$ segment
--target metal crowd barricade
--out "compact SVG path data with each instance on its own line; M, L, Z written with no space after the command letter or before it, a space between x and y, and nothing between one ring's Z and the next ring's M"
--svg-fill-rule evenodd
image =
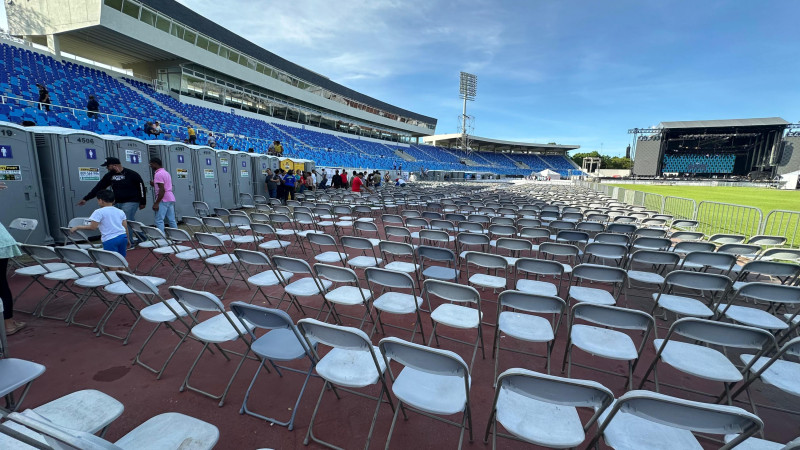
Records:
M778 210L773 210L766 215L761 227L760 234L785 236L787 239L786 245L792 247L800 246L800 236L797 235L800 230L800 211Z
M761 210L755 207L731 204L706 201L701 201L697 208L697 214L696 219L699 223L698 230L707 234L707 235L721 233L741 234L749 237L758 234L761 230L761 226L763 218L763 214Z
M696 218L697 210L697 204L695 200L681 197L668 196L664 197L662 213L674 216L677 219L693 220Z

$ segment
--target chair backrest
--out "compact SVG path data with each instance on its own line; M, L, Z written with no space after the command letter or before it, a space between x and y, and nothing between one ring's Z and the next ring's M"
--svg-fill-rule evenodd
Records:
M213 247L224 248L225 246L224 242L217 236L209 233L203 233L199 232L195 233L195 237L201 245L209 247Z
M89 255L87 251L83 249L70 248L62 247L56 247L55 250L62 260L70 264L85 264L94 265L94 261Z
M268 256L262 252L236 248L238 249L234 249L234 253L239 261L245 264L259 266L267 266L272 267L271 263Z
M334 237L328 234L320 233L308 233L306 236L310 243L315 245L322 246L338 246L338 245Z
M444 248L421 245L417 247L417 254L421 261L428 259L440 262L450 262L454 263L456 260L455 255L451 249Z
M743 243L745 240L745 236L736 234L714 234L708 238L708 241L718 244L734 244Z
M120 280L134 292L138 294L147 295L159 295L159 288L156 286L145 277L140 276L126 272L118 271L116 273Z
M388 225L384 227L384 231L387 236L394 236L399 237L406 238L410 239L412 236L410 230L404 227L401 227Z
M608 224L606 229L608 232L626 234L631 234L635 232L638 228L635 224L629 223L615 223L617 222Z
M800 249L780 248L771 248L773 249L768 249L759 255L759 259L764 260L778 260L800 262Z
M724 244L717 249L717 253L727 253L738 256L754 257L762 250L761 246L752 244L740 244Z
M556 241L577 242L581 242L586 243L589 239L589 235L586 231L570 230L560 230L556 235Z
M637 237L663 238L667 235L667 230L663 229L651 228L640 228L634 232L634 236ZM651 218L647 220L652 220Z
M493 235L508 236L513 236L517 234L517 230L515 226L511 225L492 224L488 228L489 233Z
M367 351L374 355L373 346L369 337L361 330L357 328L329 324L312 318L303 318L298 321L297 325L303 335L310 341L315 341L330 347L358 351Z
M759 417L738 407L690 401L649 391L635 390L626 393L619 398L602 424L599 433L602 433L609 423L613 422L615 415L620 411L661 425L665 425L695 432L720 435L741 433L736 439L721 447L721 450L731 449L763 428L763 423Z
M730 270L736 264L736 255L728 253L706 252L695 251L687 254L683 261L684 268L688 263L697 264L703 266L714 267L724 271Z
M716 247L713 243L708 242L694 241L682 241L677 243L672 247L672 251L676 253L686 254L694 252L713 252Z
M673 334L678 334L694 341L699 341L720 346L754 350L777 349L775 337L767 330L738 324L688 317L674 321L666 338L668 338Z
M578 265L573 268L572 276L577 279L589 281L603 282L616 284L617 283L622 283L626 280L627 274L622 268L583 263Z
M614 401L614 395L609 389L594 381L559 377L520 368L511 368L500 374L497 380L498 395L505 390L542 402L565 406L590 408L594 410L593 415L584 428L589 428L596 420ZM518 413L523 414L524 410Z
M550 235L550 231L545 228L540 228L522 227L519 232L519 236L524 238L531 239L549 239Z
M526 251L532 251L533 245L531 241L523 239L507 238L498 238L496 242L496 247L498 250L501 249L508 250L513 252Z
M22 413L14 412L7 416L8 420L14 422L38 433L44 438L46 448L53 448L61 450L77 449L84 450L121 450L121 448L102 438L82 431L74 430L58 426L46 418L40 415L33 410L28 410Z
M52 247L28 244L22 244L20 247L22 251L26 253L30 256L40 264L44 264L47 260L57 260L61 258L57 252Z
M607 327L631 330L637 330L648 331L655 328L655 322L652 316L642 311L627 308L587 303L578 303L573 306L571 314L574 319L578 319Z
M203 224L207 227L213 228L228 229L224 221L218 217L202 217ZM225 215L229 218L230 214Z
M461 232L456 235L456 241L459 246L487 246L490 244L490 240L489 236L485 234L471 233Z
M506 307L528 312L544 314L562 314L566 308L566 302L559 297L535 294L512 290L508 290L500 293L497 300L501 308Z
M606 229L605 225L599 222L594 222L587 221L583 222L576 223L576 230L582 231L590 233L597 233L602 232Z
M229 224L234 227L247 226L251 226L251 221L249 217L242 215L235 214L231 214L228 218Z
M594 242L600 243L604 243L624 245L628 245L630 241L629 236L624 234L607 232L602 232L595 235Z
M541 254L550 255L554 257L562 256L567 257L577 257L580 253L579 249L575 245L549 242L545 242L540 245L539 250Z
M560 263L554 261L531 258L520 258L515 263L515 269L517 273L522 272L540 275L554 276L561 277L564 272L564 266Z
M628 249L626 245L595 242L593 242L586 245L584 252L586 256L598 256L602 258L620 259L625 257L628 253Z
M478 309L480 310L481 299L480 294L476 289L470 286L433 279L428 279L423 282L423 290L430 304L428 295L430 294L450 302L463 303L474 303L478 305Z
M182 219L184 223L188 226L193 229L196 228L200 229L203 227L203 223L201 218L190 216L183 216Z
M358 284L358 275L350 268L317 263L318 264L314 264L313 269L318 277L324 278L334 282L343 283L353 283Z
M225 308L222 302L213 294L209 292L194 290L178 286L170 286L169 290L173 297L180 303L188 307L187 310L192 308L203 311L224 312Z
M747 240L747 244L750 244L762 246L780 246L785 244L787 240L786 236L763 235L756 235Z
M449 242L450 236L447 232L439 230L426 229L422 229L419 233L419 240L427 240L439 242Z
M230 304L230 309L239 319L243 320L257 328L266 329L288 329L294 331L301 343L305 346L305 341L302 339L289 314L282 310L244 303L245 302L235 301Z
M186 230L176 228L172 228L166 227L165 229L165 233L169 240L179 243L192 242L192 238Z
M367 267L365 270L365 277L370 287L374 284L386 287L398 289L405 288L410 289L414 289L414 280L409 274L381 268L373 267Z
M759 282L753 282L745 284L736 291L736 297L742 297L780 304L790 304L795 305L800 304L800 287L777 284L773 283Z
M296 274L307 274L312 275L313 273L312 269L308 262L302 259L276 255L272 258L276 270L280 271L289 272Z
M508 266L508 261L500 255L471 251L466 253L465 258L467 264L489 269L496 269L505 270Z
M426 219L417 217L408 217L405 222L405 226L408 227L421 228L426 229L430 226Z
M361 232L365 232L378 233L379 231L378 227L375 223L371 222L359 221L355 221L353 225L355 229Z
M704 233L692 231L678 231L671 233L670 237L674 240L687 241L700 241L705 237Z
M356 249L363 250L369 250L371 251L375 249L372 244L368 239L359 237L347 236L341 236L340 241L343 247Z
M404 225L403 220L401 216L392 214L383 214L381 217L381 222L384 224L395 224Z
M453 376L463 378L465 382L465 388L469 391L469 371L468 367L462 358L454 352L433 348L423 345L410 342L394 337L382 338L379 344L382 353L385 357L408 367L431 374L447 376Z
M128 268L128 261L120 254L116 252L99 249L90 248L88 251L89 256L93 259L96 264L104 268Z
M398 242L382 240L379 243L379 249L381 252L390 254L396 256L411 256L413 260L414 250L412 246L404 242Z
M639 263L656 265L677 266L680 262L680 256L676 253L669 251L645 250L638 250L630 255L629 260L629 268L635 263Z
M678 270L668 273L663 284L665 290L675 286L703 291L718 292L724 292L728 290L732 284L731 279L724 275L683 270Z
M800 273L800 265L792 263L788 263L773 261L754 260L746 263L741 269L739 279L744 279L750 274L758 274L776 277L787 282L792 282Z
M670 248L672 244L671 240L667 238L642 236L634 239L632 246L638 248L643 248L657 250L666 250Z

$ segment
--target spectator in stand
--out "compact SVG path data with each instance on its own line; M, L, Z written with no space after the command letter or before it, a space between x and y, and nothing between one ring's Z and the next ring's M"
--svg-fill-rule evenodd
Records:
M362 187L363 183L364 184L360 173L356 172L352 178L351 183L351 190L354 194L361 195Z
M97 201L100 208L94 211L89 218L89 224L72 227L69 231L74 232L81 229L94 230L100 229L103 250L114 251L125 257L127 249L127 222L125 213L120 209L114 207L115 199L114 192L107 190L103 190L97 193Z
M336 168L335 173L332 177L332 185L334 189L340 189L342 186L342 179L338 169L337 170Z
M173 192L173 187L170 174L162 166L162 162L160 158L151 158L150 163L150 167L154 172L154 179L151 183L154 187L156 196L152 208L155 212L155 224L157 228L164 232L164 228L165 218L171 228L177 228L177 223L175 217L175 205L176 199Z
M342 187L345 189L349 188L348 187L348 179L347 172L344 170L343 170L341 175L341 179Z
M87 112L88 110L87 117L94 119L98 117L99 103L96 99L94 95L90 95L86 106Z
M153 136L157 138L162 132L159 121L153 122L146 122L144 126L144 132L149 136L147 137Z
M251 147L250 149L249 147L247 152L250 153L255 153L255 149Z
M188 143L191 144L196 145L196 133L195 129L191 126L187 126L188 139Z
M285 188L284 193L284 197L282 200L284 204L290 199L295 200L295 195L296 179L293 170L289 170L283 178Z
M13 335L25 327L26 323L14 320L13 317L13 300L7 277L9 259L22 255L16 241L0 222L0 298L2 298L4 324L7 336ZM0 182L0 191L7 188L5 183ZM4 338L0 335L0 339Z
M214 148L216 147L216 140L213 135L213 133L209 132L207 140L207 144L209 147Z
M45 86L41 84L37 83L36 85L39 91L39 96L38 100L39 104L39 109L43 109L49 112L50 110L51 100L49 92Z
M267 169L267 172L265 180L265 189L268 194L269 198L277 198L277 189L279 178L271 169Z
M108 172L78 204L78 206L84 206L88 200L96 197L99 193L104 191L110 186L114 194L115 206L124 212L127 220L134 221L137 210L145 209L146 205L146 187L141 177L137 172L123 167L120 160L115 157L108 157L101 166L107 168ZM137 240L132 233L129 237L131 243L135 244Z
M275 155L280 157L283 153L283 147L281 143L281 142L276 140L275 143L274 147Z

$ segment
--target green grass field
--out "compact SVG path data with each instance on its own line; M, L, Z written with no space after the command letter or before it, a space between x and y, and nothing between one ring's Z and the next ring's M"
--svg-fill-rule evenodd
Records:
M725 203L759 208L763 214L762 219L766 220L770 211L777 210L800 211L800 191L785 191L772 189L735 187L639 185L610 184L624 189L695 200L699 207L701 201ZM788 240L787 244L794 247L800 246L800 213L794 214L775 213L767 222L764 228L760 228L761 223L757 214L751 210L714 205L707 205L700 208L700 214L696 217L699 222L698 230L709 235L719 233L743 234L750 236L761 233L765 234L786 236ZM664 210L664 213L681 216L674 211Z
M778 209L785 210L800 211L800 191L788 191L760 188L726 187L696 186L668 186L646 185L610 184L618 187L663 195L687 198L695 200L699 204L702 200L758 207L765 215L770 211Z

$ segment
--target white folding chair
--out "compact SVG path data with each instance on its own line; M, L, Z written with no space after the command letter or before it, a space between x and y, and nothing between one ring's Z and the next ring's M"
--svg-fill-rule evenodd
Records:
M498 306L497 311L498 323L495 328L493 348L494 368L494 379L497 379L500 355L500 349L532 356L543 356L517 349L501 346L501 338L505 337L533 343L546 343L546 371L550 374L551 357L555 336L559 327L566 305L564 300L556 296L539 295L517 291L503 291L498 297ZM544 317L534 314L543 314L551 316L550 320Z
M471 379L469 370L462 358L456 354L447 350L435 349L422 345L392 337L388 337L381 340L379 344L385 366L389 367L389 362L393 360L405 366L395 378L393 371L389 368L390 376L392 380L392 391L398 400L385 447L389 448L398 414L402 409L404 418L408 420L406 409L457 427L461 428L458 449L462 447L464 430L468 428L470 442L472 442L472 414L470 404L470 393ZM462 413L461 424L438 416L447 416Z
M592 448L602 436L606 444L617 450L639 450L647 448L656 448L681 450L703 448L694 433L722 435L733 433L740 433L737 438L723 445L720 450L734 449L738 444L762 429L764 424L758 417L740 408L687 400L647 391L633 390L623 395L608 409L598 421L599 425L598 435L586 448Z
M306 305L305 306L318 311L317 318L321 315L327 302L324 298L324 295L333 283L328 280L320 280L315 274L311 266L306 261L301 259L282 256L273 256L273 264L281 284L285 293L290 298L290 306L294 306L304 315L306 315L304 306L299 300L302 298L308 298L318 296L323 296L323 305L318 308L312 306ZM308 275L293 281L280 275L284 273L290 273L294 275ZM278 309L283 300L277 305Z
M756 404L749 392L750 385L758 380L796 398L800 396L800 336L787 342L772 357L746 353L740 355L741 361L748 366L750 372L744 383L731 395L733 399L737 398L742 392L746 392L753 412L756 413ZM795 414L800 414L799 410L788 410L779 408L772 405L761 405L767 408Z
M382 334L386 335L385 328L387 326L408 331L408 329L391 324L384 324L381 317L382 313L394 314L398 315L415 314L416 318L411 337L412 343L418 327L424 344L425 340L424 331L420 314L420 310L423 303L423 298L417 295L416 286L413 278L409 274L385 269L370 267L365 270L365 277L373 300L372 305L376 311L376 318L377 324L373 326L370 336L372 336L379 325ZM398 289L406 289L410 293L397 292ZM387 288L391 291L386 292Z
M658 363L663 362L675 369L686 374L704 379L723 383L724 390L723 395L731 405L730 387L744 379L743 374L747 373L755 360L753 360L742 368L737 368L726 355L709 345L714 345L725 349L754 350L759 357L762 353L778 348L774 336L765 330L745 326L689 317L675 321L664 339L655 339L653 343L656 350L655 359L642 378L639 389L646 383L651 372L654 372L654 381L657 393L660 387L657 370ZM685 342L674 339L680 336L692 342ZM673 388L684 389L678 386L660 383Z
M30 282L21 290L16 293L14 297L21 298L30 286L36 283L48 292L52 289L48 287L39 280L42 276L56 272L70 269L68 264L61 262L47 262L45 261L60 260L57 254L49 247L37 246L26 244L19 244L20 249L34 260L35 264L26 266L22 266L14 271L15 275L25 276L31 278ZM36 251L43 248L47 249L42 252Z
M573 298L576 302L606 305L615 305L619 297L623 292L627 277L625 270L620 268L593 264L580 264L573 269L570 279L570 284L567 301ZM582 286L585 282L594 283L605 283L610 289L610 291L603 288Z
M195 315L197 310L186 306L173 299L165 299L160 295L158 287L144 277L124 272L116 272L119 279L148 306L141 309L139 317L131 330L138 324L139 319L156 324L136 354L133 364L137 364L158 375L156 379L160 379L167 366L179 348L189 336L190 324L184 319L190 314ZM163 364L160 369L155 369L142 361L141 356L147 346L162 324L178 336L180 340L176 345ZM172 325L177 319L187 330L179 331ZM153 303L150 299L157 300Z
M180 393L187 389L219 401L219 407L223 406L227 394L244 361L248 358L250 347L243 354L223 349L218 344L240 340L246 341L244 336L252 331L253 325L239 319L230 311L226 311L222 302L215 296L208 292L198 291L172 285L169 289L174 298L188 311L194 310L212 312L217 314L200 322L192 315L186 316L192 319L191 336L204 344L186 375L180 388ZM238 354L241 358L221 395L212 394L190 385L190 379L200 359L212 344L230 362L227 353Z
M730 290L732 282L727 276L716 274L681 270L677 270L667 274L659 292L652 294L654 301L653 307L650 312L651 316L660 307L667 311L674 313L676 317L685 316L691 317L710 318L714 316L711 307L723 300ZM673 293L676 288L698 291L704 300L700 300L684 295L677 295Z
M593 427L602 413L612 404L614 397L611 391L595 381L571 379L547 375L520 368L512 368L502 373L497 381L497 386L483 443L488 443L489 434L492 434L492 448L497 449L496 441L498 436L550 448L576 448L586 441L588 431ZM588 408L592 413L584 425L578 413L578 408ZM500 424L509 434L502 433L497 429Z
M0 397L5 397L5 407L0 409L0 413L7 413L16 411L24 400L33 382L45 372L45 366L34 362L10 357L9 354L4 321L0 321ZM14 399L14 392L22 388L18 401ZM0 302L0 313L3 313L3 307Z
M313 268L316 275L319 280L326 280L339 285L334 288L327 290L324 295L329 311L329 315L333 315L334 319L338 325L342 325L341 317L347 317L360 321L358 328L362 329L367 317L374 328L375 322L371 312L370 302L372 295L369 289L361 288L357 274L352 269L343 267L321 264L315 264ZM364 311L361 317L347 316L339 313L336 309L336 305L340 305L345 307L362 306Z
M309 341L302 337L299 331L288 314L281 310L252 305L241 302L233 302L230 306L231 312L244 324L249 324L253 327L248 336L249 340L245 340L251 350L260 360L259 366L246 392L240 412L283 426L287 426L292 431L297 411L309 380L312 375L316 362L313 349L316 345L313 340L309 348ZM282 421L254 412L248 408L248 402L255 383L262 370L266 366L267 360L275 370L278 375L282 377L281 369L306 375L301 389L293 408L289 408L292 412L289 421ZM307 371L276 364L275 361L282 362L295 361L307 358L310 364ZM255 329L269 330L259 337L255 336Z
M439 325L465 330L475 329L477 335L474 342L468 342L451 337L440 336L445 339L474 346L469 368L473 367L479 344L485 360L485 354L481 322L483 315L481 307L481 297L477 290L472 287L439 280L428 279L423 284L423 296L430 307L432 295L447 302L439 305L430 314L432 326L432 331L427 344L429 347L435 338L438 348L440 335L435 331Z
M358 269L364 269L370 267L376 267L383 263L383 260L376 255L375 248L370 240L365 238L350 236L341 236L340 241L343 249L353 249L361 252L361 255L353 256L348 254L346 264L351 267Z
M797 315L800 302L800 287L761 282L751 282L743 285L731 295L727 304L717 303L716 308L719 318L723 317L737 323L767 330L779 336L788 336L798 326L791 324L791 320L785 321L777 317L776 310L781 307L791 307L795 311L794 315ZM766 310L762 309L734 304L737 299L749 299L768 304Z
M591 369L614 375L621 375L617 373L573 362L573 346L593 356L619 361L626 361L628 366L628 389L633 389L633 375L646 345L650 334L655 328L655 322L652 316L641 311L605 305L588 303L579 303L572 307L569 319L568 338L562 368L562 373L567 367L567 376L571 378L571 369L572 365ZM625 330L630 333L635 332L641 336L641 341L637 347L630 335L618 330ZM576 320L590 323L591 325L576 323Z
M329 324L314 319L306 318L298 321L297 326L309 343L318 343L332 348L321 359L316 351L312 349L317 362L316 373L325 380L311 418L304 442L306 446L311 440L325 446L335 448L332 444L321 440L314 435L313 427L323 396L329 388L339 398L339 390L377 401L377 405L370 425L365 448L369 447L380 407L385 394L386 400L394 412L395 408L385 378L385 372L388 365L386 358L381 357L380 349L372 345L370 338L360 329ZM380 393L378 398L352 389L374 386L380 382ZM348 420L353 420L353 416L349 415ZM307 348L312 348L312 344L307 344Z

